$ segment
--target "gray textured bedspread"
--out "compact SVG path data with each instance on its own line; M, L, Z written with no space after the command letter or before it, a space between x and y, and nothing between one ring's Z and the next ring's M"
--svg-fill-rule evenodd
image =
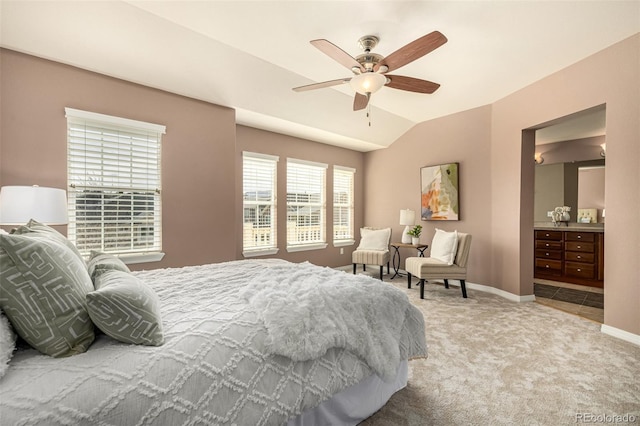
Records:
M270 268L291 268L292 274L298 265L276 260L250 260L191 267L146 271L135 273L156 291L161 301L165 343L159 347L126 345L101 334L86 353L68 358L50 358L30 349L18 350L11 361L9 371L0 381L0 425L62 425L71 424L94 425L193 425L200 424L277 425L329 398L334 394L372 374L372 370L361 357L346 349L332 348L318 358L296 362L284 356L272 354L264 347L268 331L254 306L241 296L242 291L269 276ZM426 356L422 315L412 305L407 312L412 319L404 322L399 353L403 359ZM352 275L334 271L348 283Z

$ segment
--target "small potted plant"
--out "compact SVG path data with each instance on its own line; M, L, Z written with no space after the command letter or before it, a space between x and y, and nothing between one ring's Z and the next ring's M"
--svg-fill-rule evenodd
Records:
M419 238L421 234L422 230L422 225L417 224L406 233L412 237L412 244L414 245L418 245L419 243Z

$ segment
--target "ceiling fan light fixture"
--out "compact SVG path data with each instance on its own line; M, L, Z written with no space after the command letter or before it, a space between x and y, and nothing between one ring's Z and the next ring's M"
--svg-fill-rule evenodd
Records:
M353 77L350 82L351 86L355 91L364 95L368 93L375 93L383 86L387 83L387 78L383 75L377 73L371 72L367 72Z

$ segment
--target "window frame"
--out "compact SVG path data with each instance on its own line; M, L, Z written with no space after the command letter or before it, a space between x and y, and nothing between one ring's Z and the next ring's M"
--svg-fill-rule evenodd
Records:
M294 252L323 249L327 247L327 237L326 192L327 164L292 158L287 158L287 164L286 195L287 193L286 206L287 211L286 224L287 233L286 246L288 252ZM302 240L292 241L291 236L297 233L296 228L292 229L292 221L289 220L292 208L298 209L307 207L310 211L309 215L302 215L296 214L296 224L301 218L307 222L312 222L311 209L317 208L317 215L319 218L319 232L320 238L306 241ZM320 198L319 202L306 202L298 200L294 202L290 201L290 194L295 193L289 191L295 191L292 186L304 185L299 179L292 181L292 169L297 169L296 175L301 175L305 168L308 171L320 172L320 176L321 182L316 182L314 186L306 189L309 201L313 190L320 189ZM303 232L313 233L317 231L311 229ZM305 194L298 192L298 196ZM312 225L307 228L314 228ZM313 176L307 176L309 179Z
M68 236L84 256L88 256L94 250L116 255L128 264L160 261L164 256L162 249L162 172L161 167L162 135L166 133L166 126L70 108L64 108L67 121L67 154L68 208L69 217ZM86 227L93 227L94 237L98 240L97 244L78 244L78 196L93 194L99 199L99 208L94 210L97 220L86 220ZM150 212L151 220L136 225L134 216L146 213ZM152 226L151 237L137 235ZM105 198L112 201L111 208L106 208ZM130 219L127 227L123 224L128 221L120 218L122 214ZM112 236L110 242L105 237L109 232ZM143 156L150 151L150 161ZM106 244L115 244L116 248L108 248ZM129 248L123 248L124 244L129 244ZM138 151L143 148L149 151Z
M243 169L242 194L243 198L242 217L242 222L243 226L242 233L242 253L244 257L252 257L277 254L279 250L277 243L277 178L279 157L271 155L253 152L243 151ZM250 248L245 247L246 236L245 235L245 211L248 206L256 206L266 204L270 204L271 210L270 218L269 237L272 243L264 246L256 245ZM257 163L262 163L272 166L271 197L270 203L265 203L264 200L246 200L245 197L246 190L245 185L246 181L245 176L247 160Z
M354 224L355 208L355 177L356 169L344 166L334 165L333 170L333 247L342 247L355 244L355 228ZM338 227L342 226L342 221L336 223L336 214L337 208L348 208L348 229L347 236L342 238L337 238L337 231ZM337 189L342 189L337 184L339 174L348 175L349 182L346 202L341 202L336 199Z

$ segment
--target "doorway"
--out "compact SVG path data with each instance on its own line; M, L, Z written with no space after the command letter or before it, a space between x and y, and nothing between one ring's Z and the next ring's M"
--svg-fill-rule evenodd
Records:
M606 105L596 107L538 125L523 131L523 149L526 143L534 144L534 236L534 293L537 302L602 323L604 322L604 219L605 215L604 194L604 173L606 154L606 128L605 123ZM591 242L576 244L574 240L585 237ZM540 240L549 234L554 241Z

